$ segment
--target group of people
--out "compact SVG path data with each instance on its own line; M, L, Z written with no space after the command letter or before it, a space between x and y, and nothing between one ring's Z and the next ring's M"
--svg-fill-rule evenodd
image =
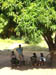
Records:
M11 62L12 66L15 65L15 66L18 65L19 65L19 66L23 64L24 66L25 63L23 53L23 47L22 49L21 45L20 43L19 48L16 48L16 50L18 53L18 58L20 59L17 59L15 54L14 51L12 51L11 56ZM23 62L23 63L22 64L22 62Z
M21 45L20 43L19 48L16 48L17 53L18 51L18 56L19 60L17 59L15 54L14 51L12 51L11 56L11 64L16 66L17 65L22 66L20 65L25 65L25 62L23 52L23 47L22 49ZM43 54L44 53L40 53L40 60L38 62L36 53L32 53L34 54L30 57L31 62L33 66L36 65L44 65L45 61L46 63L46 59Z
M43 54L44 53L40 53L40 59L38 61L36 53L33 53L33 56L31 56L31 62L33 66L36 65L34 66L39 65L40 66L45 64L46 63L46 59Z

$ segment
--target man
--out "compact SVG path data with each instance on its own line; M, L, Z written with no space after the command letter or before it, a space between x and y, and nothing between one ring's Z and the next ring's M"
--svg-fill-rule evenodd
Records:
M19 48L16 48L17 53L18 51L19 60L22 61L22 60L23 56L22 58L23 54L23 47L22 49L21 44L19 44Z

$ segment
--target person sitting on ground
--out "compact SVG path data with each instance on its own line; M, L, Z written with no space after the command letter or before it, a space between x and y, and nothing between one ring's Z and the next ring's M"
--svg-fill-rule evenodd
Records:
M40 53L40 65L44 65L46 61L46 59L43 54L44 53Z
M11 54L11 63L12 67L17 65L18 63L19 65L19 59L18 61L15 55L14 51L12 51Z
M19 64L21 64L23 57L23 47L22 49L21 44L19 44L19 48L16 48L16 50L18 53L19 60Z
M33 65L37 65L37 57L36 52L35 54L34 52L32 57L30 57L32 65L35 66Z

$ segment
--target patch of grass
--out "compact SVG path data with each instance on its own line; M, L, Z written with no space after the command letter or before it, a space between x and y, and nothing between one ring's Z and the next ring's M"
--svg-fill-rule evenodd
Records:
M43 47L36 45L32 45L24 47L23 46L24 51L48 51L48 48L47 47Z
M48 45L47 44L44 40L42 41L38 44L38 46L46 48L48 48Z
M14 39L16 40L8 39L1 39L0 37L0 50L7 49L14 43L24 43L24 41L22 40L18 40Z
M45 41L43 39L40 43L36 44L25 44L26 43L22 40L14 39L9 38L11 39L6 38L8 39L1 39L0 37L0 50L9 49L10 47L11 46L16 43L24 43L24 51L25 50L29 51L27 50L31 51L34 51L41 50L39 51L43 50L47 50L48 48L48 47ZM26 46L26 47L25 48L25 46Z

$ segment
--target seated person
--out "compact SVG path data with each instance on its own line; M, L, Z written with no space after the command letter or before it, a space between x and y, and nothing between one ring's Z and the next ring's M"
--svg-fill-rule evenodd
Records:
M36 53L33 53L33 56L31 58L30 56L31 62L33 66L37 64L37 57Z
M44 65L46 61L46 59L43 54L44 53L40 53L40 66L41 64Z
M11 55L11 62L12 66L15 65L15 67L18 63L19 65L19 59L18 61L15 55L13 50L12 52Z

